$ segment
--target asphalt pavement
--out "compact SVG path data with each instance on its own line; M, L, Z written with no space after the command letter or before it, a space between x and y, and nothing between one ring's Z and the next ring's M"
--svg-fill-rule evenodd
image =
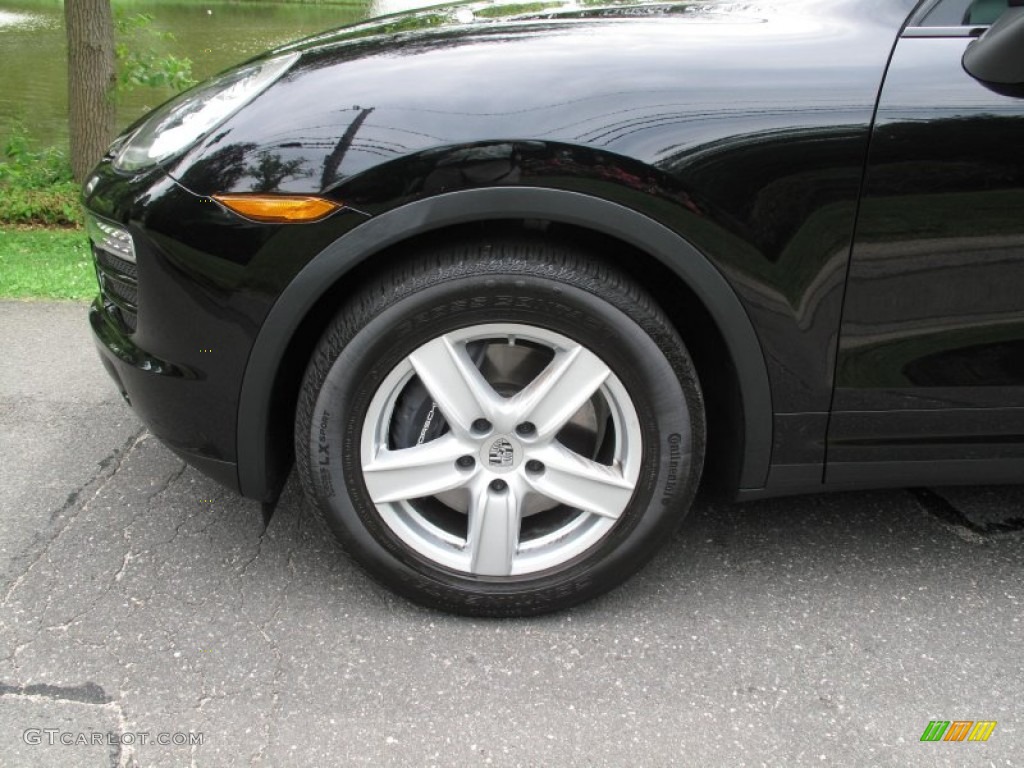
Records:
M0 301L0 766L631 766L1024 766L1024 488L931 489L815 496L744 504L699 501L684 529L639 576L607 596L562 614L527 620L469 620L421 609L375 585L314 527L293 478L266 532L258 504L238 497L189 468L145 431L107 379L89 339L84 304ZM987 742L919 741L932 720L997 722Z

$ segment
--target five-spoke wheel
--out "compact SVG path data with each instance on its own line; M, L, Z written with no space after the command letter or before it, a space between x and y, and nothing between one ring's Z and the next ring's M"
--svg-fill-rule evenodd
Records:
M643 459L638 415L622 383L593 351L553 331L525 325L486 324L443 334L418 347L392 370L370 404L363 427L361 447L363 477L370 496L388 527L414 551L457 571L486 576L507 576L541 571L568 562L602 538L624 512L634 492ZM429 400L422 428L401 439L393 430L395 407L422 409ZM443 515L441 507L463 514ZM425 439L432 426L436 437Z
M296 456L303 484L318 516L373 576L406 595L430 606L477 615L528 615L562 608L612 588L638 569L670 535L688 509L700 472L704 442L703 409L696 375L677 332L648 295L605 263L569 246L528 241L430 250L395 266L344 307L323 335L302 384L296 428Z

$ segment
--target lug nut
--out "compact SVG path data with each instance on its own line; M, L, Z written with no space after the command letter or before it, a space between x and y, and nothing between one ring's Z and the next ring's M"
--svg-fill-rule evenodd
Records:
M498 479L494 479L490 484L490 489L495 492L504 492L507 488L507 484L504 480Z
M475 463L475 458L469 455L459 457L456 461L456 465L460 468L463 469L468 469L473 467Z
M536 433L536 428L534 424L530 422L523 422L516 427L517 434L524 437L530 436Z
M491 423L486 419L481 418L475 420L472 424L472 431L479 433L485 433L490 431L492 427Z
M539 473L543 472L545 468L543 462L536 460L529 460L526 464L526 468L528 472L535 473Z

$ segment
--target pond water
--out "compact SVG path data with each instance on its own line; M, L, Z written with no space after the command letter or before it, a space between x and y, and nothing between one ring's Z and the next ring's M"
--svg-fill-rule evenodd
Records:
M251 2L205 2L201 0L114 0L115 11L130 15L145 13L154 16L153 30L172 33L176 40L159 42L160 50L193 60L193 75L198 81L267 49L295 39L385 13L431 4L430 0L363 0L326 4L303 4ZM61 0L0 0L0 143L17 121L44 145L64 143L67 139L66 43ZM144 88L125 94L119 109L119 122L123 127L173 93Z

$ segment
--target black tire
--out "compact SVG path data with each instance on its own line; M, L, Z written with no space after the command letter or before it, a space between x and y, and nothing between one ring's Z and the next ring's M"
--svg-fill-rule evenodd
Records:
M477 242L431 246L381 275L342 309L326 329L306 370L298 404L295 441L297 463L303 486L317 516L373 578L420 604L463 614L483 616L527 616L566 608L617 586L638 570L675 531L691 504L701 472L705 442L704 410L698 379L683 341L649 295L606 263L569 245L522 237L489 244ZM360 443L365 417L377 390L396 365L424 343L457 329L496 322L521 324L555 332L595 351L626 389L638 418L644 459L630 502L606 535L579 556L556 567L523 576L478 576L444 567L406 545L385 522L369 494L360 459ZM398 414L395 421L403 425L409 414Z

